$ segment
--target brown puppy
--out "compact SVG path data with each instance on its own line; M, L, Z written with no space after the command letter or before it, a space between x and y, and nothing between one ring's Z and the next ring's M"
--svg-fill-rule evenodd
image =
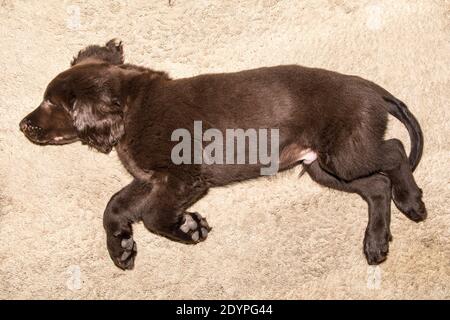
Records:
M72 62L71 68L58 75L48 86L41 105L21 121L20 128L31 141L40 144L62 144L80 141L104 153L108 153L115 148L123 164L134 177L134 181L113 196L107 206L104 215L108 250L115 264L122 269L132 269L137 248L132 237L132 223L142 220L149 230L177 241L193 244L206 239L210 227L200 214L185 211L206 194L209 188L260 177L262 162L238 164L174 163L171 155L176 144L171 134L182 127L190 133L194 132L194 121L202 121L204 129L215 129L223 133L230 129L260 129L275 128L279 130L279 170L285 170L303 162L305 171L318 183L336 189L360 194L369 204L369 220L364 240L364 252L369 264L378 264L386 259L390 238L390 208L391 196L398 209L415 222L426 218L426 211L422 199L422 193L415 182L412 173L421 158L423 146L422 132L416 119L402 102L374 83L357 77L293 65L264 68L225 74L210 74L184 79L172 80L164 73L124 63L122 44L112 40L104 46L90 46L80 52ZM402 144L398 139L384 140L388 112L400 120L409 131L412 148L408 159Z

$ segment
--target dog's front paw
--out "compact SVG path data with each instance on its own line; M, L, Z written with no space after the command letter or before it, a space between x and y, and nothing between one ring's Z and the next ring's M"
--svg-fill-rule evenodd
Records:
M108 250L112 260L116 266L123 270L129 270L133 269L134 265L134 261L137 253L137 247L135 242L131 236L123 237L119 235L108 236Z
M183 242L194 244L205 240L206 239L211 228L208 224L205 218L202 217L199 213L195 212L194 213L186 212L183 216L181 223L177 231L178 236L179 235Z
M364 240L364 253L366 257L367 261L369 265L377 265L381 263L386 260L388 255L389 249L389 243L391 236L387 233L380 233L366 232Z

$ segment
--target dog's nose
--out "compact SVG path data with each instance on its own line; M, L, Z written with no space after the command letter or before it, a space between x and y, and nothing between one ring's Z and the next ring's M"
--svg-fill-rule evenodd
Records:
M19 125L21 131L24 132L25 132L26 129L30 126L31 126L31 121L28 119L26 118L22 120Z

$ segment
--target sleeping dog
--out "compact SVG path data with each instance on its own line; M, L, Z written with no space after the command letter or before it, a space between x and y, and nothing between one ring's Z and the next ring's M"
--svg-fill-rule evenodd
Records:
M20 128L28 139L40 145L60 145L79 141L103 153L108 153L114 148L124 166L135 179L114 195L106 206L104 217L108 251L116 266L122 269L133 269L136 252L136 244L133 239L132 224L141 220L148 230L176 241L193 244L204 241L211 229L205 218L198 213L186 211L212 188L255 178L261 175L262 162L230 164L198 162L190 163L173 161L173 151L176 145L172 134L179 128L193 134L195 122L201 121L203 127L222 134L231 129L277 129L277 139L272 138L268 143L278 146L277 171L282 171L301 164L304 171L317 183L335 189L359 194L368 204L369 217L364 239L363 250L369 264L379 264L386 259L391 238L390 225L390 204L392 199L399 210L416 223L425 219L427 215L420 188L416 184L412 173L420 161L423 148L423 136L419 123L403 102L376 84L359 77L294 65L270 67L232 73L208 74L182 79L172 79L165 73L134 65L124 63L122 43L113 39L104 46L93 45L81 50L71 63L71 67L58 75L48 85L41 104L21 121ZM410 134L411 148L409 157L399 139L384 140L389 113L404 124ZM249 152L250 147L246 144L243 152ZM202 149L205 141L197 143Z

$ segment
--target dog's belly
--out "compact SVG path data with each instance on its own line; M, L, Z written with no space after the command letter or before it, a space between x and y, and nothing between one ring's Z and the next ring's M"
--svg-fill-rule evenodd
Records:
M318 156L316 152L310 148L301 147L299 144L291 144L281 150L278 159L271 159L277 162L274 167L273 163L263 165L262 163L254 164L236 164L232 165L228 164L220 164L206 165L202 166L202 172L212 186L217 186L226 185L230 183L248 180L258 178L267 174L262 174L261 169L271 167L275 169L269 175L289 169L301 163L306 164L310 164L316 160Z
M282 150L279 160L280 164L280 168L284 168L289 167L299 162L303 162L305 164L310 164L317 159L317 153L309 148L304 148L297 144L290 144Z

